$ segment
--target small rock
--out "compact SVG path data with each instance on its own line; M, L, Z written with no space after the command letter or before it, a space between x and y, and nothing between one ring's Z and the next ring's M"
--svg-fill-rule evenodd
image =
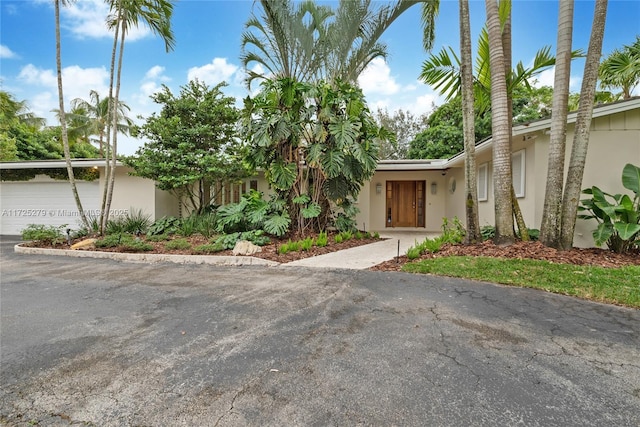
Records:
M262 252L262 248L250 242L245 240L240 240L242 241L238 241L232 251L235 256L240 255L244 256L248 255L252 255L258 252Z
M70 249L74 250L81 249L91 249L95 248L95 243L97 239L93 238L89 238L91 239L86 239L72 245Z

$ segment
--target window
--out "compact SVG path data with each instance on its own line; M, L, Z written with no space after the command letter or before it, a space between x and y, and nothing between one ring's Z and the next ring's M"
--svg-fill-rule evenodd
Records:
M525 150L521 150L512 154L512 171L513 187L517 198L521 198L525 197Z
M488 201L488 163L483 163L478 168L477 175L478 197L478 201Z

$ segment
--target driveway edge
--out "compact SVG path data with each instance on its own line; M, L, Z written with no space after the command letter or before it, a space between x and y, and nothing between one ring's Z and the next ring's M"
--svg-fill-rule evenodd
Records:
M277 266L281 263L254 257L244 256L218 256L196 255L181 255L159 254L105 252L97 251L37 248L25 247L20 244L14 245L14 252L21 254L43 255L64 256L82 258L89 258L110 259L118 261L155 263L166 262L178 264L201 264L231 266L257 265L262 266Z

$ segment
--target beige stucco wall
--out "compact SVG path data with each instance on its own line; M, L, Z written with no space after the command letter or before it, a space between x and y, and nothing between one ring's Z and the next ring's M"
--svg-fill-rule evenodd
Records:
M131 169L127 167L119 167L116 169L115 184L111 206L111 211L115 213L128 212L132 209L141 210L148 215L154 220L166 215L177 216L179 203L176 198L170 193L157 188L154 181L149 179L129 175ZM103 170L101 170L100 179L100 193L102 194L105 184L106 178Z
M357 217L358 227L361 228L365 222L367 230L380 231L387 229L385 221L385 210L386 206L385 191L387 181L426 181L425 194L425 231L439 232L446 209L446 186L447 178L442 175L442 171L377 171L369 182L364 184L363 190L359 196L358 205L361 211ZM431 184L436 182L436 193L432 195ZM378 183L383 187L379 195L375 189ZM366 200L370 201L367 206Z

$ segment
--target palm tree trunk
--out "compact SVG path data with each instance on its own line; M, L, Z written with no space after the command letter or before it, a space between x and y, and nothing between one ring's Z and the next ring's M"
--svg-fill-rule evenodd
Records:
M461 88L465 158L465 199L466 229L465 244L472 244L481 241L478 211L475 146L474 113L473 74L471 44L469 8L468 0L459 0L460 26L461 73Z
M490 53L491 85L492 122L493 140L493 174L495 209L495 243L501 245L513 243L515 239L513 227L513 214L511 194L512 181L510 140L511 126L509 119L508 97L505 70L505 62L498 6L495 0L485 0Z
M126 32L123 27L120 36L120 48L118 62L118 67L116 79L116 86L115 95L112 101L112 120L112 150L111 167L109 179L108 191L104 214L105 218L105 222L108 221L110 207L112 200L115 181L115 177L117 157L118 118L116 109L119 102L119 96L121 84L121 75Z
M64 106L64 102L62 78L61 53L60 18L60 0L54 0L55 14L56 48L57 83L58 85L59 109L63 148L68 176L74 198L79 214L81 220L84 227L89 231L89 223L85 214L77 189L73 168L71 163L71 159L66 120Z
M561 226L560 249L567 250L572 248L579 201L589 139L589 135L593 109L595 92L598 76L598 71L604 33L607 8L607 0L596 0L593 22L580 95L580 100L576 120L572 149L567 176L567 180L564 192Z
M574 0L563 0L559 6L559 16L554 84L547 178L543 212L540 235L540 240L544 245L555 248L559 248L562 204L562 193L564 185L564 168L566 145L566 135L570 74L574 5Z
M115 64L118 45L120 27L122 19L122 12L119 0L116 4L118 12L117 21L115 26L114 39L112 49L110 68L110 76L109 91L107 103L107 117L106 121L107 125L106 133L105 156L105 175L103 192L100 217L100 233L104 234L108 219L107 210L108 186L111 169L110 155L111 143L111 133L112 123L110 118L117 105L113 102L113 93L115 74Z

